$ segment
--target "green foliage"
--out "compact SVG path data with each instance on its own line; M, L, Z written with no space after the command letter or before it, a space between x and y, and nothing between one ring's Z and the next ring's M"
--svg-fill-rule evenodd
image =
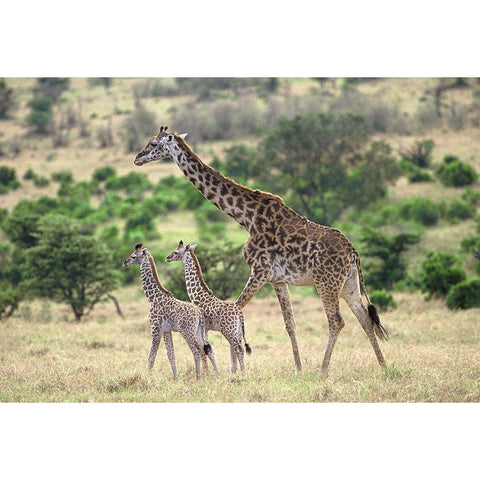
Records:
M437 175L443 185L450 187L462 187L471 185L478 180L478 175L475 170L471 165L460 160L455 157L448 156L444 158L444 163L437 169Z
M115 168L108 166L104 166L106 167L101 167L96 169L92 174L92 178L100 182L105 181L109 178L112 177L116 176L116 172Z
M5 193L11 189L16 189L20 187L20 183L18 179L17 180L16 169L5 166L0 166L0 194Z
M480 191L474 190L471 186L464 188L461 198L468 204L474 207L476 207L480 206Z
M256 169L256 178L263 189L284 195L289 205L309 218L323 224L331 225L347 207L362 208L367 204L384 196L387 184L394 181L400 173L397 163L390 155L391 149L386 143L374 142L364 153L360 153L368 140L368 135L365 123L362 117L347 114L338 116L321 114L310 114L303 116L296 116L293 120L281 119L277 127L269 131L260 145L260 157Z
M26 269L27 277L26 284L31 292L57 301L66 303L72 308L76 321L80 321L105 295L109 291L117 287L117 272L112 266L112 259L106 248L101 244L77 221L65 216L57 215L47 215L40 219L38 225L37 244L26 251Z
M470 204L462 200L454 199L447 205L445 215L446 219L452 223L454 223L474 217L476 213L476 208Z
M437 223L441 216L441 212L440 207L431 200L427 198L414 197L404 202L399 205L399 214L403 219L412 220L426 226L431 226Z
M105 183L105 187L107 190L118 191L122 190L128 194L137 193L142 194L146 191L152 189L152 184L146 174L135 171L132 171L123 176L111 175L106 178Z
M405 174L410 182L414 183L425 182L429 182L433 181L432 176L426 171L417 165L407 160L402 159L399 164Z
M74 182L73 174L71 171L67 170L61 170L63 171L53 172L51 176L52 180L61 184L70 184Z
M427 299L434 296L445 297L453 286L465 280L466 276L465 272L458 265L458 260L453 254L446 252L437 252L431 251L427 253L426 258L422 263L419 279L420 288L422 292L427 293Z
M37 225L40 218L44 215L53 211L58 208L59 202L55 199L45 196L37 200L22 200L17 203L13 209L11 214L4 220L2 227L10 242L16 246L23 249L28 248L36 244L37 240L35 234L37 231Z
M429 140L416 141L413 146L407 149L401 149L399 153L402 158L405 162L422 169L428 168L430 165L432 152L435 144L433 140L429 139Z
M361 240L366 245L362 250L362 255L375 258L377 260L364 266L366 283L376 289L392 290L396 283L406 278L407 263L403 256L409 247L419 242L420 238L418 234L408 233L403 233L390 237L376 230L367 228L363 230Z
M390 309L396 309L397 305L393 298L392 292L388 292L384 289L379 290L374 290L370 295L370 299L375 305L379 311L386 311Z
M48 133L52 117L52 108L53 102L50 97L38 94L27 103L31 110L26 119L28 125L34 128L35 133L44 134Z
M216 158L212 163L212 167L218 169L227 176L242 184L246 184L253 178L257 176L256 171L259 165L259 155L257 149L241 144L236 144L225 150L225 161L223 162Z
M141 209L132 214L127 217L126 221L125 230L125 234L128 239L129 232L135 231L137 236L139 233L141 237L146 238L151 238L156 235L154 223L154 219L151 213L147 210Z
M449 309L463 309L476 308L480 307L480 278L476 277L477 278L471 278L460 282L452 287L446 297L446 303Z

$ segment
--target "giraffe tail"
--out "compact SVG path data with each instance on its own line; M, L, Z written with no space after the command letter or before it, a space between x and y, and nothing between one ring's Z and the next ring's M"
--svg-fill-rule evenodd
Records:
M212 347L211 346L208 342L203 345L204 354L205 353L207 355L212 351Z
M358 255L356 255L355 260L361 284L366 298L368 303L368 307L367 308L369 317L374 331L377 337L383 340L389 340L389 334L387 330L381 325L380 319L376 308L374 304L370 301L366 287L364 279L362 270L360 264L360 259Z

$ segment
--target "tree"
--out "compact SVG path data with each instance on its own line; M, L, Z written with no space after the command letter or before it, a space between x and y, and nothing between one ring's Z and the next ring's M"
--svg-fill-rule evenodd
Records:
M456 256L448 252L442 252L428 251L425 259L422 263L421 270L419 277L421 291L427 294L427 299L434 297L446 297L452 287L458 284L466 279L466 272L458 266L458 260Z
M390 237L376 230L368 228L362 232L362 240L368 246L361 251L363 255L376 258L378 261L365 266L366 273L365 277L366 283L376 289L380 289L391 290L397 282L404 279L406 275L407 265L405 260L402 255L407 251L410 246L419 242L420 238L418 234L403 233Z
M333 223L343 211L349 207L359 208L385 195L387 182L392 182L399 176L400 170L395 160L390 156L391 148L383 142L374 142L366 149L368 137L366 125L362 117L349 114L340 115L326 114L309 114L304 116L296 116L293 120L281 119L277 127L268 132L264 141L260 145L261 155L256 170L256 179L268 190L282 195L292 207L314 221L329 225Z
M110 253L89 232L85 232L84 226L79 222L63 215L48 215L41 218L38 223L37 244L26 251L26 267L27 285L33 293L50 298L56 301L67 303L72 308L76 321L80 321L83 316L89 313L94 306L105 297L108 292L117 286L118 278Z

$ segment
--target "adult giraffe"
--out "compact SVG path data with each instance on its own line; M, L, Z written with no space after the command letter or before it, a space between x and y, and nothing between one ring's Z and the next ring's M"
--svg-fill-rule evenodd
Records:
M287 331L290 337L297 373L302 370L296 335L296 327L287 284L302 286L314 284L322 300L328 320L329 330L328 342L322 364L322 371L327 370L336 340L344 324L339 308L339 297L344 299L360 322L370 341L380 365L385 367L385 361L376 338L387 339L388 334L381 324L375 306L370 302L361 271L359 253L339 230L311 222L288 207L280 197L243 186L228 178L202 161L184 141L186 134L179 135L168 131L168 127L162 126L159 131L136 156L134 163L138 166L170 156L189 180L210 202L235 220L249 232L249 238L243 249L243 255L251 269L250 277L236 302L241 309L247 304L265 283L271 283L279 300ZM368 310L363 303L359 281L360 279L368 304Z

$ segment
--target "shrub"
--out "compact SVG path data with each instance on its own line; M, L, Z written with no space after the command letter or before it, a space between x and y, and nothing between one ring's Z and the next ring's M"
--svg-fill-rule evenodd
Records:
M419 242L419 234L403 233L390 237L381 233L376 229L366 228L362 231L361 241L367 245L362 250L362 255L375 258L375 262L365 265L365 279L367 284L372 286L377 289L391 289L395 286L397 282L404 280L406 276L407 265L403 254L408 250L410 246Z
M116 175L116 171L113 167L107 166L103 167L101 167L95 170L92 176L92 178L100 182L106 180L111 177Z
M431 157L432 151L434 147L434 140L424 140L422 141L416 141L412 147L404 149L400 149L399 153L402 158L406 161L420 168L428 168L431 162Z
M52 106L53 102L51 98L46 96L37 94L26 104L30 107L31 111L27 117L27 124L32 127L36 133L45 134L47 133L51 122L52 114Z
M439 206L429 199L415 197L399 205L399 210L400 216L408 220L412 220L426 226L436 225L441 215Z
M128 194L137 193L141 193L152 188L152 185L146 174L143 174L136 171L133 171L121 177L114 175L109 176L105 181L105 188L108 190L118 191L121 190Z
M471 186L467 187L463 190L461 198L470 205L476 207L480 206L480 191L475 191Z
M375 290L370 294L370 298L373 304L375 304L377 308L381 311L385 311L391 308L392 309L396 308L397 306L396 302L394 301L392 293L388 292L384 289L379 290Z
M63 170L62 171L54 172L51 176L52 180L61 184L64 183L73 183L74 179L73 177L73 173L71 171Z
M446 303L449 309L467 309L480 307L480 278L477 277L462 281L451 288L446 298Z
M448 220L453 223L475 217L476 210L477 209L473 206L461 200L454 199L447 206L445 215Z
M447 162L447 157L446 157L443 164L437 169L437 176L443 185L453 187L461 187L471 185L478 180L478 175L472 166L460 160L450 158Z
M0 166L0 193L4 193L11 189L16 189L20 187L20 183L17 178L15 169L5 166Z
M421 291L427 294L427 299L436 296L445 297L453 286L465 280L466 276L465 271L457 266L458 260L453 254L446 252L435 252L431 251L427 253L426 258L423 262L419 280Z

